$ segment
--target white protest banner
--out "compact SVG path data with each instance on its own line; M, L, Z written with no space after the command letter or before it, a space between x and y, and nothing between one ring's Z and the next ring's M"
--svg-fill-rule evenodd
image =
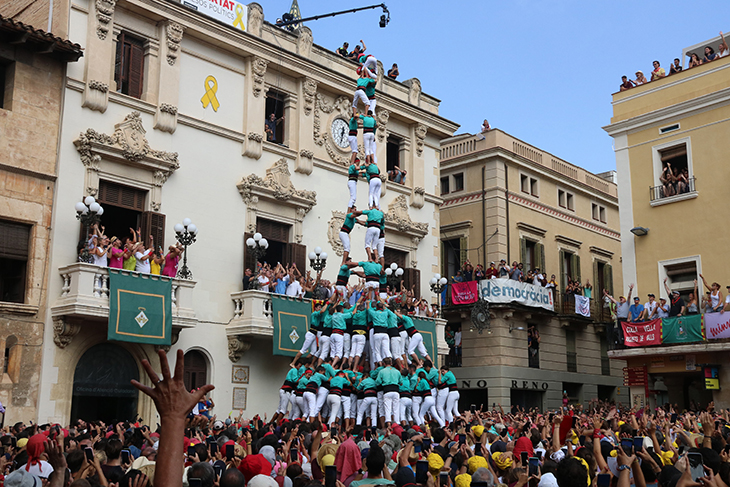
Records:
M590 299L584 296L580 295L575 295L575 313L586 317L590 317Z
M553 311L554 309L553 295L550 289L535 285L507 279L491 279L479 281L479 294L481 298L491 303L501 303L516 302L525 306L540 307Z
M215 19L240 30L245 31L247 19L247 5L235 0L182 0L182 4L205 15Z
M705 334L707 340L726 338L730 338L730 313L721 313L717 312L715 313L706 313L703 315L704 319L706 332Z

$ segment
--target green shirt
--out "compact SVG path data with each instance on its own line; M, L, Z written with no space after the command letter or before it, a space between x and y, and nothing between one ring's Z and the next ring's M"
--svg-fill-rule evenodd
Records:
M311 324L310 328L315 329L317 329L321 324L321 309L320 311L316 311L311 314L311 319L310 317Z
M342 330L346 330L346 319L351 318L353 313L350 311L346 312L335 312L332 317L332 323L333 329Z
M322 386L322 383L327 381L325 380L327 379L324 374L318 373L314 373L309 380L310 383L315 383L318 387Z
M350 487L358 487L368 485L395 485L394 481L383 478L375 479L364 478L364 479L357 481L353 481L350 483Z
M326 315L322 321L323 328L332 328L332 316L333 315L328 312L324 314Z
M322 366L326 371L326 372L325 376L327 380L335 376L337 371L328 363L323 363Z
M406 330L407 330L414 327L414 325L413 321L411 317L407 315L402 315L399 319L399 320L403 325Z
M360 173L359 170L355 164L351 164L348 170L348 175L350 176L359 177Z
M357 120L353 117L351 117L349 123L349 128L351 131L355 131L359 129ZM350 167L354 167L354 165Z
M369 377L366 377L358 384L357 389L363 391L370 389L375 389L376 387L376 381Z
M343 226L351 230L354 228L355 222L355 217L352 213L348 213L345 218L344 223L343 221Z
M367 309L360 311L355 309L352 316L352 321L353 327L357 327L362 329L366 328L367 324Z
M420 380L417 384L415 390L421 392L430 391L431 387L428 381L426 380Z
M402 377L400 372L394 368L389 366L382 369L378 375L376 383L378 385L386 386L393 385L400 385L401 377Z
M383 309L384 310L378 310L371 307L368 311L370 319L375 327L381 327L386 328L388 325L388 317L387 310Z
M344 264L340 267L340 269L338 273L338 277L342 276L343 277L347 280L348 280L351 274L351 271L348 265Z
M287 373L285 381L290 382L296 382L299 378L299 370L295 369L292 369Z
M377 81L371 78L370 78L369 82L366 86L365 89L365 93L368 98L371 98L375 96L375 88Z
M368 222L373 222L382 223L384 219L384 215L383 212L377 209L373 209L367 210L362 211L362 214L367 215Z
M380 173L380 171L377 165L377 164L372 163L367 165L364 169L365 169L365 173L368 179L368 181L372 178L378 176Z
M377 123L374 117L367 115L360 115L360 117L363 121L363 125L364 129L375 129L377 125Z
M371 78L363 77L357 79L356 85L358 89L362 89L364 90L366 86L370 83Z
M380 276L382 270L382 266L377 262L363 261L358 262L358 266L362 268L367 276Z
M306 389L306 387L310 379L305 376L307 375L303 375L299 380L297 387L298 390L302 390Z
M345 378L340 376L336 376L330 380L330 386L331 388L342 389L350 382Z
M411 382L411 378L408 376L401 376L401 380L400 384L399 389L402 392L411 392L413 389L413 385Z
M427 378L430 383L434 386L439 383L438 382L438 371L436 367L432 367L430 371L431 372L427 372Z
M388 328L397 328L397 315L389 309L386 309L387 317L387 324Z

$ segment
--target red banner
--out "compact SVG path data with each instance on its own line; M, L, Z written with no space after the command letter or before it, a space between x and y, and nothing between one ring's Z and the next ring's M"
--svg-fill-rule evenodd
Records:
M476 302L478 298L478 281L469 281L460 283L456 282L451 285L452 297L452 302L454 305L469 304Z
M624 333L625 338L624 342L626 347L640 347L656 345L660 345L662 337L661 319L656 319L651 321L635 323L623 322L621 323Z

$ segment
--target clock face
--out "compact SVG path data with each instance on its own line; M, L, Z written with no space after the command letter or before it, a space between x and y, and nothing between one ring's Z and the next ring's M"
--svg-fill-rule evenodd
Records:
M349 142L348 138L349 130L349 125L344 119L340 118L335 118L331 124L331 128L332 138L336 145L344 149L349 147Z

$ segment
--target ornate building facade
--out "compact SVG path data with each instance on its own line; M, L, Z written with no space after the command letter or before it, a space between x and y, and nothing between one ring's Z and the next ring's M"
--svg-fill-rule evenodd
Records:
M107 270L77 261L78 224L73 211L74 203L91 194L106 208L102 220L108 236L127 237L131 226L153 236L164 249L175 241L174 224L188 217L199 226L197 242L188 249L188 262L195 280L174 279L172 286L173 344L169 351L185 350L186 379L191 387L213 382L218 417L242 408L245 413L269 412L278 399L278 388L287 371L288 357L272 356L272 317L267 293L242 290L243 269L255 263L244 242L257 231L269 240L267 262L296 262L304 270L308 253L318 245L331 256L325 275L333 280L342 250L335 230L341 225L348 198L346 182L350 151L339 135L349 119L356 64L313 44L312 31L305 26L294 34L264 22L263 8L254 2L245 7L245 31L226 26L178 3L158 0L72 0L69 35L85 48L84 62L69 68L59 154L59 190L52 224L54 245L50 255L49 292L38 421L62 421L81 416L94 417L105 411L133 411L154 425L155 409L149 400L128 387L128 377L148 381L139 364L145 358L156 364L154 346L107 341L109 293ZM382 175L395 164L408 171L406 185L383 181L381 206L386 213L386 258L405 269L408 282L424 290L439 264L439 143L458 127L438 114L438 100L422 92L418 79L397 82L380 76L377 86L377 158ZM364 232L353 231L353 258L364 258ZM264 119L272 114L276 120L272 142L264 130ZM112 369L91 367L101 356L119 365ZM360 183L358 205L365 208L367 188Z

